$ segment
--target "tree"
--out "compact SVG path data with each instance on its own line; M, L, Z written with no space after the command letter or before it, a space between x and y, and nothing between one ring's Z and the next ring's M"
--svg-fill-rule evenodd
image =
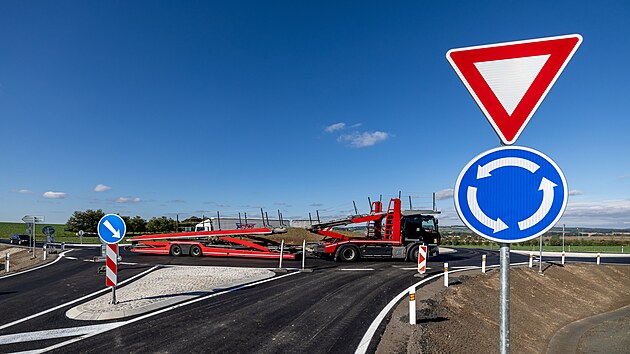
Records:
M146 232L147 228L147 221L142 218L139 216L135 216L134 218L130 218L128 224L127 223L130 232L139 233L141 233Z
M172 218L168 218L164 216L159 218L155 217L151 219L147 222L146 227L149 232L158 233L170 232L176 230L176 222Z
M68 219L67 223L67 227L70 231L75 232L82 230L85 232L93 233L97 233L97 229L99 221L105 214L101 209L95 210L88 209L88 210L82 212L80 211L75 211L72 216Z

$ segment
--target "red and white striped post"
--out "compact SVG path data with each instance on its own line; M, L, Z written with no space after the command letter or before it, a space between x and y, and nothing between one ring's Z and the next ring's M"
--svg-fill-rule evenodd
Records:
M420 245L418 249L418 273L423 274L427 273L426 272L427 256L427 246L425 245Z
M117 273L118 251L118 244L106 244L106 286L112 287L112 304L117 304L116 297Z

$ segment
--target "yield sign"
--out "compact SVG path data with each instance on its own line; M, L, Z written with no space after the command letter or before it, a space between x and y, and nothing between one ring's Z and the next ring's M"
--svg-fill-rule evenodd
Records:
M511 145L515 142L550 89L582 42L582 37L578 34L567 35L454 49L447 52L447 58L489 121L504 144Z

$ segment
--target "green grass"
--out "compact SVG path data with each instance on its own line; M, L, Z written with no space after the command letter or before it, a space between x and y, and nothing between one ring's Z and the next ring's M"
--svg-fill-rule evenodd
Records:
M45 240L46 236L42 232L43 227L50 226L56 230L54 236L56 242L77 243L81 242L81 238L72 232L66 231L66 224L49 224L45 223L36 225L36 240L39 242ZM16 223L0 222L0 239L8 239L13 234L27 234L27 225L24 223ZM97 235L89 236L83 236L83 244L101 244L100 240ZM127 236L121 242L126 243Z
M621 253L621 246L570 246L565 244L565 252L575 252L590 252L595 253L599 252L604 253ZM443 244L442 247L469 248L476 248L498 250L499 248L498 244L482 245L460 245L452 246L448 244ZM513 250L539 251L539 245L532 246L513 244L509 247ZM551 246L543 245L543 251L550 252L562 252L562 246ZM626 246L624 249L624 253L630 253L630 246Z

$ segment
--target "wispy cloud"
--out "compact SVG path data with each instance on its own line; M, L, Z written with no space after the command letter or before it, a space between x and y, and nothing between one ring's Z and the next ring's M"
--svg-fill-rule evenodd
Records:
M103 192L107 191L111 189L111 187L103 184L98 184L94 187L93 191L96 192Z
M562 219L562 222L572 226L584 226L621 227L625 222L630 220L630 199L619 199L621 200L589 201L572 202L570 199L568 205Z
M575 190L570 190L568 194L570 196L575 196L582 195L583 193L582 191L578 190L577 190L573 189Z
M19 189L21 190L17 190L14 192L21 194L31 194L35 193L31 190L27 189Z
M115 200L116 203L140 203L142 200L140 198L136 197L135 198L129 197L120 197Z
M347 125L343 122L339 122L325 127L324 131L330 133L340 130L344 129L346 126Z
M170 200L165 202L168 204L183 204L187 202L184 200L178 199L174 199L176 200Z
M390 136L387 132L375 131L373 132L356 132L351 134L347 134L339 136L337 140L340 142L349 142L351 146L359 148L367 147L372 146L379 142L383 141L389 138Z
M67 197L67 193L63 192L46 191L42 196L45 198L50 199L64 199Z
M310 204L309 206L314 207L321 207L324 205L321 203L312 203L314 204Z
M622 179L630 179L630 173L623 175L618 178Z
M439 191L435 193L435 196L436 200L443 200L448 199L453 197L453 192L454 192L452 188L447 188L449 189L444 189Z

